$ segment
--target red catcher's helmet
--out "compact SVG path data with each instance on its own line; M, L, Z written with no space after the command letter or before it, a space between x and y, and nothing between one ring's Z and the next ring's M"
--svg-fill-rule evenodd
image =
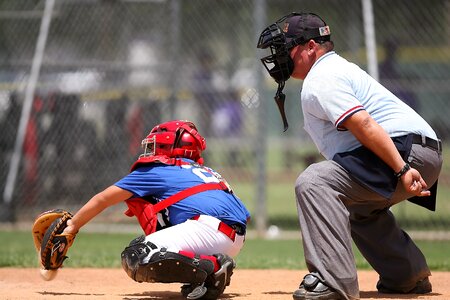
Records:
M157 125L151 130L149 134L142 142L142 147L144 148L144 152L140 157L160 156L163 155L173 158L182 157L191 159L201 164L203 163L203 159L201 158L201 154L206 148L206 140L198 132L196 127L193 122L182 120L175 120Z

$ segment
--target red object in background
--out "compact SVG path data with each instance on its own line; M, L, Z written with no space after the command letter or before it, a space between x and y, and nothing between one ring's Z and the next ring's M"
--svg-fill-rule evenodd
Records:
M33 104L33 109L30 115L27 126L23 144L24 170L23 169L24 179L24 194L26 198L27 202L33 202L36 196L34 190L38 180L38 164L39 154L38 131L37 125L36 114L37 113L42 110L43 105L43 101L40 97L35 97Z
M127 125L128 134L129 140L129 152L132 157L134 157L141 152L141 142L143 138L143 134L142 133L144 129L143 127L144 125L142 113L142 108L138 105L134 105L132 109L128 118Z

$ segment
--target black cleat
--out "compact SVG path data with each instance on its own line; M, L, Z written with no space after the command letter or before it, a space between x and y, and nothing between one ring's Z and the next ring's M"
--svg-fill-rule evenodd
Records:
M300 285L298 290L293 293L293 299L300 300L314 299L321 300L338 300L343 299L341 295L326 285L322 282L320 280L314 273L311 273L306 275Z
M231 277L233 273L233 269L236 267L236 263L232 258L227 255L223 254L216 254L214 255L217 259L218 263L220 267L218 271L208 276L203 284L184 284L181 288L181 292L182 296L190 300L198 299L203 300L213 300L218 299L219 296L222 295L226 287L226 286L230 285Z
M204 285L204 283L200 284L184 284L181 288L181 294L186 298L190 300L200 299L204 299L205 298L201 298L206 294L207 290L207 289Z
M377 287L379 293L390 294L426 294L431 292L432 290L432 286L428 278L428 277L425 278L417 282L415 287L412 289L408 291L406 291L398 289L385 287L381 282L380 279L377 283Z

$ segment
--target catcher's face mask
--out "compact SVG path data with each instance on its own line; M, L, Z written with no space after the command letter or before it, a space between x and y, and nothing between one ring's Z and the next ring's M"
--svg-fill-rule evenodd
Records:
M257 47L261 49L270 49L271 54L262 58L261 61L271 77L278 83L278 88L275 97L276 102L283 120L284 128L285 132L288 128L288 124L284 110L285 94L282 92L286 81L291 77L294 69L294 63L290 55L291 49L298 45L304 44L311 39L324 40L329 38L329 29L320 17L311 13L292 13L283 17L263 30L258 41Z
M257 47L261 49L270 48L271 54L260 59L264 66L272 78L279 84L289 79L294 69L294 64L290 56L290 50L287 46L285 34L284 34L279 26L278 21L264 29L260 36Z

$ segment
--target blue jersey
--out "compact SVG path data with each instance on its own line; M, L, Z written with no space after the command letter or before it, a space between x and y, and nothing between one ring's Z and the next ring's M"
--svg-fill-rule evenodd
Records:
M118 187L133 193L133 197L143 198L151 202L155 202L163 200L185 189L204 183L214 182L218 182L222 179L219 174L209 168L196 164L192 161L187 159L182 160L191 164L178 166L159 163L153 163L142 165L114 184ZM237 223L241 224L245 226L250 214L240 199L235 194L220 190L211 190L192 195L168 207L168 221L173 225L180 224L197 215L207 215L212 216L230 225Z

